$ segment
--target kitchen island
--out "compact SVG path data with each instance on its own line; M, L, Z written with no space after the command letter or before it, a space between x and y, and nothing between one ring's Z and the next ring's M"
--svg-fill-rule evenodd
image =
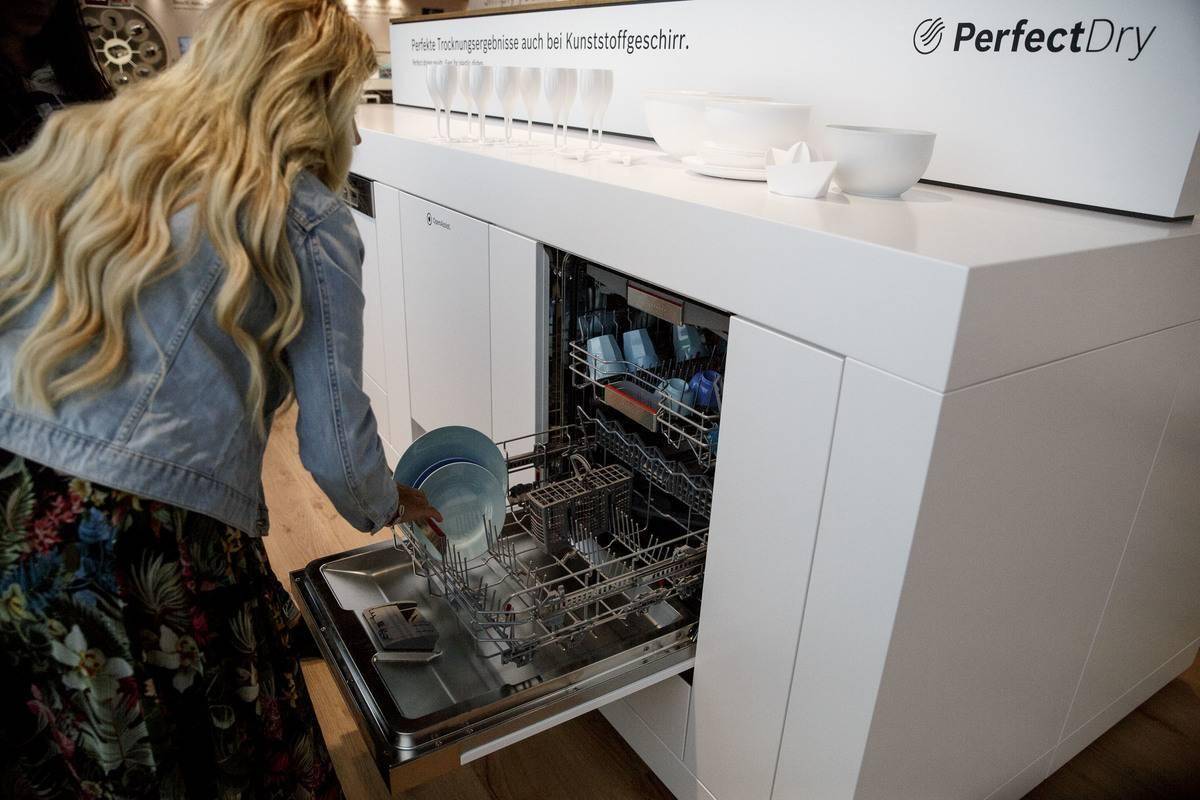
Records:
M643 141L605 137L620 158L573 160L541 149L432 142L432 112L371 105L361 109L354 172L372 181L372 218L359 215L368 253L364 275L367 385L393 457L419 431L456 420L500 438L535 432L545 402L540 267L549 252L568 253L647 286L729 314L727 367L693 678L680 677L678 663L638 691L606 696L605 714L677 797L729 800L768 798L1020 797L1191 663L1200 644L1200 455L1200 228L920 184L897 201L832 194L818 201L771 196L763 185L696 177ZM561 707L527 727L450 749L443 765L464 762L573 716ZM435 333L421 304L430 301L446 324Z

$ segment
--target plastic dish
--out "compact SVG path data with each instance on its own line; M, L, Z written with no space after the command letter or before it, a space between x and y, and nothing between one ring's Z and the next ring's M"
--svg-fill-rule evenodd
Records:
M408 486L418 487L435 469L450 463L465 461L482 466L492 474L505 494L508 489L508 471L504 455L488 436L477 430L463 426L446 426L428 432L412 443L399 460L394 475L395 482Z
M587 348L589 359L589 371L593 380L597 380L628 372L621 350L617 344L615 336L609 334L605 334L588 339Z
M485 521L489 521L497 534L503 526L506 512L506 492L486 468L467 461L458 461L434 469L418 486L443 516L443 522L437 526L462 559L472 559L485 554L488 549ZM441 554L427 538L426 549L434 558L441 559Z
M658 365L659 360L648 331L643 329L627 331L623 334L623 350L626 361L644 369L652 369Z
M698 156L685 156L682 160L683 165L688 171L709 177L748 181L767 181L766 168L752 169L720 166L709 164Z
M706 354L702 336L694 325L674 325L673 330L673 345L676 360L683 361L702 356Z

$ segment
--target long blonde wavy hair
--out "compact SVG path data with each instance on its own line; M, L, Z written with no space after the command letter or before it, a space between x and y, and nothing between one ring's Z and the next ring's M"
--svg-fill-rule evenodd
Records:
M17 352L12 371L16 402L49 411L67 395L102 385L124 367L127 350L126 318L136 308L139 291L184 264L199 234L206 234L225 265L225 273L215 301L216 320L251 364L246 403L261 418L267 390L267 368L280 366L283 348L298 334L302 321L300 276L286 237L286 217L293 181L307 168L334 191L346 180L353 144L353 115L365 80L375 68L373 48L364 31L337 0L225 0L210 10L187 55L162 75L128 89L111 101L73 107L53 114L28 150L0 164L0 328L6 325L45 292L49 295L44 312ZM259 279L274 299L274 315L267 329L253 334L241 324ZM188 205L197 207L193 242L173 248L168 221Z

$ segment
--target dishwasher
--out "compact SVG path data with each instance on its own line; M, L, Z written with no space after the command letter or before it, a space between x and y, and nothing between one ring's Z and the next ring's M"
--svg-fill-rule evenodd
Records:
M544 245L545 278L539 338L543 429L498 444L507 461L510 488L504 525L486 528L487 552L466 559L448 547L435 557L418 532L399 526L383 541L314 561L291 575L305 617L393 794L692 667L694 660L720 425L720 376L724 374L729 315ZM416 649L391 649L373 610L390 603L437 643Z

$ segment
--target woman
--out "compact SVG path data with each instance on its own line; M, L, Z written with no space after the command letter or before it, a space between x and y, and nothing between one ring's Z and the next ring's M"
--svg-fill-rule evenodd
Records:
M105 99L112 96L111 88L94 61L88 35L85 29L78 0L23 0L4 4L0 9L0 158L19 152L31 141L49 114L70 103Z
M5 797L323 798L341 796L288 638L296 611L269 569L260 538L268 528L259 474L273 413L294 395L302 460L345 519L366 532L400 521L440 519L421 494L392 483L361 387L361 248L350 213L333 192L347 176L361 85L375 67L370 41L337 0L226 0L212 10L188 55L168 72L105 103L78 106L53 114L28 150L0 164L0 729Z

